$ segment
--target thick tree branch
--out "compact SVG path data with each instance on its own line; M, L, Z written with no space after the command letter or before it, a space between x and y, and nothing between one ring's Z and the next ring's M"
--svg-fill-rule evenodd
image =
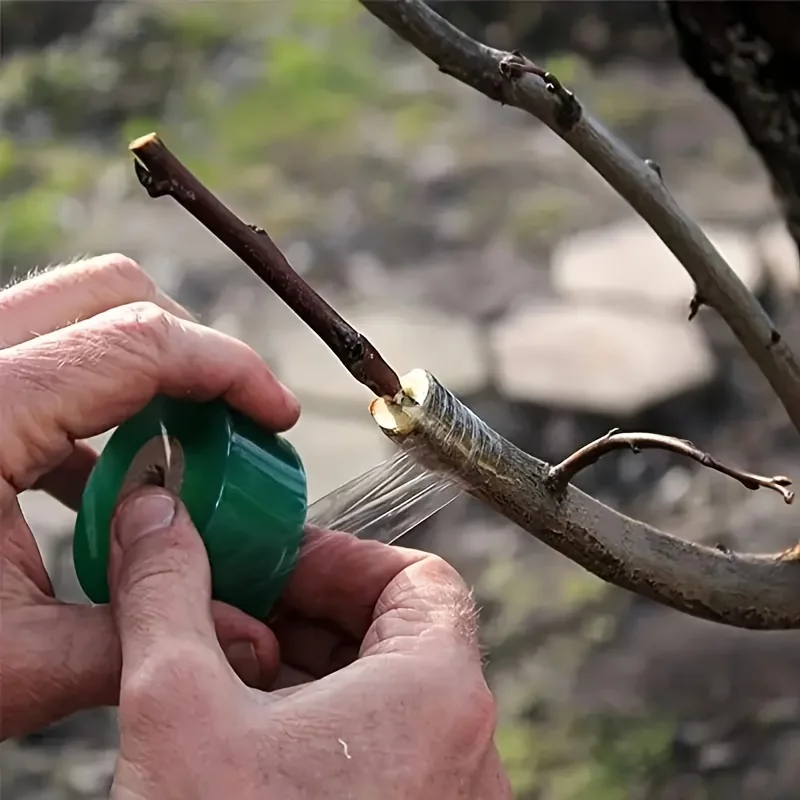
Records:
M374 400L370 412L385 434L422 465L445 474L524 530L605 581L694 616L742 628L763 629L800 628L800 546L772 555L742 554L685 541L615 511L570 485L563 490L554 490L550 484L551 467L514 446L479 419L429 374L419 369L401 378L407 400Z
M696 302L715 308L769 382L795 426L800 432L800 368L795 356L757 300L720 255L696 223L681 210L668 191L658 171L641 159L584 111L579 116L568 111L562 87L518 55L501 52L477 42L442 18L421 0L359 0L367 10L438 65L439 69L500 103L511 105L530 113L552 129L581 156L641 215L687 270L697 286Z

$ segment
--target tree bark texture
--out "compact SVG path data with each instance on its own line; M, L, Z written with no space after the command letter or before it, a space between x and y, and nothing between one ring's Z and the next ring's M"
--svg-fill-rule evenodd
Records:
M666 6L677 37L681 57L693 73L719 101L729 109L737 120L750 144L759 155L771 177L773 188L792 238L800 250L800 3L753 0L749 2L686 2L682 0L667 0Z

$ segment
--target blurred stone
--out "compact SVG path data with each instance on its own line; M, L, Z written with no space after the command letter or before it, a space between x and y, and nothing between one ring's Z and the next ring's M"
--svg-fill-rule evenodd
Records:
M618 416L631 415L686 391L700 387L711 380L715 371L714 359L699 329L683 321L652 317L585 304L546 303L525 307L498 323L492 331L491 347L496 359L497 377L502 391L510 397L550 407Z
M227 287L218 299L209 315L208 324L215 329L230 336L247 341L248 329L257 300L250 285L241 286L237 285ZM261 321L263 326L263 314Z
M386 296L388 292L392 292L392 279L384 264L376 255L369 251L362 250L349 253L346 265L347 279L349 284L360 298L370 298Z
M642 302L685 314L695 289L692 279L677 259L646 222L637 216L607 227L581 232L561 242L554 251L551 263L551 274L554 288L565 295L580 298L623 300L636 303ZM733 270L751 291L758 293L763 283L763 271L758 254L749 237L733 229L706 225L704 232Z
M698 767L700 771L710 771L730 768L737 761L740 756L737 752L735 746L729 742L714 742L706 745L701 748L698 756Z
M401 375L417 367L427 369L452 391L457 394L478 391L487 381L487 368L479 328L467 319L448 315L433 309L410 305L383 309L374 307L340 308L342 316L370 340L389 364ZM276 369L281 379L302 401L306 398L317 398L351 405L353 413L367 415L367 407L373 396L370 391L357 382L317 336L298 319L285 317L285 327L276 333Z
M259 354L271 368L275 367L279 345L277 332L287 326L302 325L290 309L255 277L244 274L235 285L230 285L224 288L208 316L208 324L217 330L245 342Z
M473 223L472 212L469 208L463 206L451 205L443 208L434 215L431 222L439 238L446 242L457 243L467 241Z
M503 314L519 297L552 295L547 263L523 257L508 237L499 236L486 243L485 247L459 246L449 253L418 261L391 275L399 295L405 298L409 306L429 304L453 316L485 321Z
M296 426L284 435L296 448L304 464L307 475L309 504L346 482L356 477L392 455L396 450L368 416L365 409L363 422L320 414L317 409L304 412Z
M655 488L653 503L658 505L667 513L675 513L680 510L681 504L689 495L691 491L695 472L687 467L675 466L668 470L664 477L660 480Z
M783 221L777 221L763 227L758 233L756 239L756 247L766 269L780 291L795 292L800 288L800 260L797 246L788 231L786 225Z
M417 148L413 159L409 165L411 175L417 180L421 182L435 181L453 173L459 165L456 151L451 145L441 142L433 142Z
M71 253L100 255L104 253L119 252L137 261L168 294L176 294L187 269L217 271L234 268L245 269L232 253L212 234L176 203L152 200L146 197L133 200L108 201L105 197L93 199L86 205L84 217L80 225L73 226L70 241ZM136 183L131 171L127 179L130 187Z
M80 797L106 797L111 788L118 753L112 749L103 751L88 751L75 754L65 766L64 782L69 789Z

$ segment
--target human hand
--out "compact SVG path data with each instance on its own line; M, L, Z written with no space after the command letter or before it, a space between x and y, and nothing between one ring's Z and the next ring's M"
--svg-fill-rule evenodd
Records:
M159 292L150 278L131 259L112 254L48 271L0 292L0 430L0 666L0 740L30 732L78 709L116 703L121 662L119 642L108 606L68 605L56 600L40 554L17 501L17 494L32 487L43 488L75 509L97 455L81 440L107 431L134 414L158 393L204 400L220 396L256 421L276 431L292 426L300 413L296 401L274 378L257 354L243 343L191 321L186 311ZM214 603L211 610L217 633L239 672L251 683L271 682L278 662L274 639L266 625L225 604Z
M309 531L283 599L281 621L275 623L284 661L317 680L266 694L243 685L228 665L216 639L210 609L210 571L205 549L185 510L164 489L146 488L122 501L113 523L109 576L113 610L122 643L123 663L119 704L120 750L112 792L113 800L201 800L234 797L238 800L293 800L335 798L397 800L508 800L510 789L493 742L495 706L482 674L473 601L457 573L438 557L335 533Z

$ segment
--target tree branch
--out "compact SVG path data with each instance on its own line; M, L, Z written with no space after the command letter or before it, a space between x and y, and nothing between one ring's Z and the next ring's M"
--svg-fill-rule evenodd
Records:
M791 500L785 477L766 478L725 467L684 441L642 434L611 435L588 446L553 468L521 451L488 427L428 374L419 370L400 380L371 344L350 326L296 274L264 230L243 223L189 172L153 133L131 143L139 179L152 197L171 196L237 254L313 329L357 379L378 395L370 411L387 436L427 467L447 474L475 496L533 535L604 580L695 616L740 627L765 629L800 628L800 545L772 556L738 554L681 540L617 513L566 483L577 471L616 446L666 446L733 477L750 487L767 486ZM696 280L696 300L716 307L766 376L800 431L800 374L793 355L755 299L725 263L697 226L684 216L664 187L658 167L633 155L586 115L576 98L553 77L518 54L507 54L484 47L454 28L418 0L360 0L364 6L436 62L441 69L491 97L529 111L555 130L639 211Z
M128 147L137 159L135 165L137 177L152 198L170 196L214 234L243 261L319 336L355 378L378 396L392 396L400 390L400 383L396 374L367 339L353 328L294 271L280 250L262 228L244 223L198 180L164 144L155 133L135 139Z
M401 378L405 393L391 401L373 400L371 414L386 436L424 466L444 474L524 530L605 581L691 615L736 627L756 629L800 629L800 546L772 555L743 554L686 541L624 516L570 485L559 491L550 487L551 467L516 447L489 427L425 371L416 370Z
M613 428L609 433L584 446L556 465L550 468L547 481L550 489L555 492L563 491L580 471L595 463L604 455L614 450L629 449L636 453L646 449L657 449L669 451L694 460L706 467L726 475L738 481L748 489L768 488L781 494L787 504L791 504L794 499L794 492L786 488L791 485L791 480L784 476L767 477L733 468L721 463L709 454L700 450L691 442L673 437L647 433L625 433Z
M365 9L438 65L439 69L497 101L526 111L546 124L581 156L637 211L679 260L695 282L697 291L692 308L702 303L717 311L765 376L795 426L800 432L800 369L797 360L764 309L720 255L696 223L684 214L668 191L657 169L646 163L583 111L579 116L574 113L577 101L572 97L572 114L565 99L566 91L554 78L518 55L502 52L477 42L442 18L421 0L359 0Z

